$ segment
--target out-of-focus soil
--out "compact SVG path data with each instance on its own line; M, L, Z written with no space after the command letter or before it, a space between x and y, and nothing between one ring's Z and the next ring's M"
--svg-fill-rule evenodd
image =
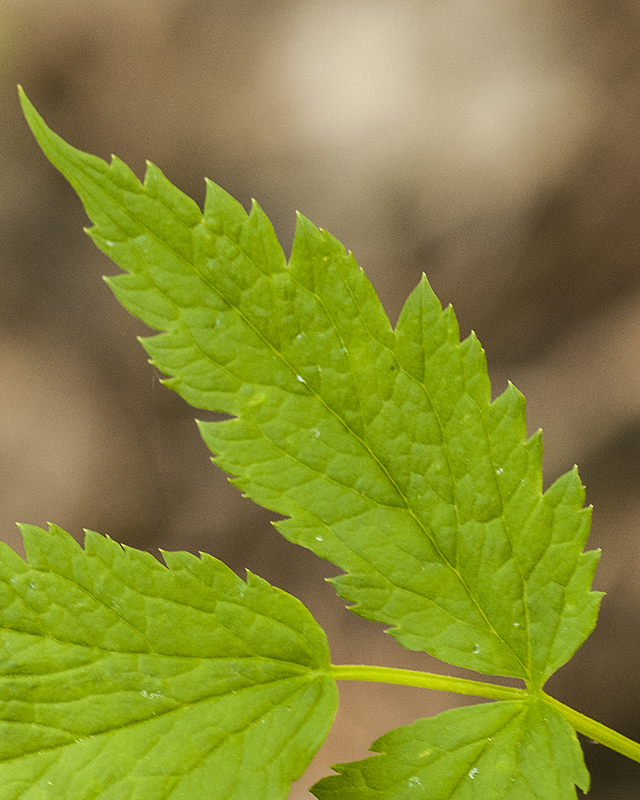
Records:
M107 158L113 151L141 175L147 158L200 203L206 174L247 205L256 196L288 249L297 208L352 249L393 319L424 270L442 302L454 304L463 335L474 329L485 347L496 394L512 380L527 396L530 430L544 430L546 485L577 462L594 514L591 546L604 548L595 586L607 592L598 629L549 686L561 700L640 740L640 690L636 675L640 649L640 223L640 9L631 0L532 0L431 0L216 0L4 0L0 7L0 373L0 539L20 549L14 521L59 524L79 538L87 527L136 547L210 551L239 571L249 568L302 598L329 632L334 661L386 663L436 671L440 666L424 654L405 652L377 627L346 612L322 578L335 573L331 566L284 542L268 523L272 517L243 498L210 463L196 430L193 410L161 385L135 338L146 330L120 308L99 278L116 270L80 231L87 221L74 193L41 155L20 114L15 86L19 81L53 129L80 148ZM292 788L291 800L310 798L305 789L334 762L364 757L371 742L389 728L455 705L458 698L401 688L343 685L337 724L306 777ZM586 742L593 800L636 798L640 792L640 766Z

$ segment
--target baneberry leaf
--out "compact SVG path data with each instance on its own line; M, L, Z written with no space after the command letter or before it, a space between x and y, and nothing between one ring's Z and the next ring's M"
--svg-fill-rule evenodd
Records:
M560 714L538 699L521 702L503 701L454 709L389 732L373 744L371 749L380 754L361 761L333 767L340 774L322 780L311 789L319 800L467 800L474 798L507 800L576 800L574 784L587 791L589 787L589 778L575 732Z
M283 800L292 781L299 777L328 732L338 703L335 683L327 674L329 656L325 635L299 601L250 573L246 583L213 557L179 552L163 554L169 570L148 554L119 544L87 531L84 550L65 532L52 525L49 533L33 526L22 526L28 565L5 545L0 545L0 800L66 799L134 800Z
M194 406L230 414L233 419L199 426L217 462L249 498L289 518L277 524L283 535L338 565L346 574L332 580L338 592L362 616L383 622L402 645L481 672L518 677L538 687L574 653L595 625L600 594L589 592L598 553L583 553L591 519L575 469L542 492L540 435L526 439L524 399L512 385L493 401L483 352L474 334L461 342L453 310L442 309L425 278L408 298L394 332L371 285L353 259L335 239L300 216L290 260L286 260L268 220L255 202L249 215L225 191L208 181L204 213L149 163L143 185L116 157L110 164L72 148L50 131L23 95L24 112L44 152L76 189L94 225L89 235L125 272L107 281L122 304L161 334L143 341L154 365L171 377L166 382Z

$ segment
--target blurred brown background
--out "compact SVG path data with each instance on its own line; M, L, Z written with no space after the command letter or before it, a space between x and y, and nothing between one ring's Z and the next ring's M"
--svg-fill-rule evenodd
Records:
M424 270L443 303L453 303L464 335L474 327L487 351L496 393L511 380L527 395L530 430L544 429L546 484L577 462L595 515L590 546L604 548L595 587L607 591L597 630L568 667L553 677L551 689L561 700L640 740L640 623L640 491L640 6L631 0L363 0L3 0L0 4L0 370L0 538L19 549L14 521L59 524L79 538L86 526L136 547L210 551L240 571L247 567L302 598L329 632L335 662L374 662L439 670L432 658L402 650L377 626L345 612L322 578L335 573L331 566L279 539L266 513L243 499L210 462L193 423L194 411L161 385L134 336L146 332L117 305L99 277L116 271L81 232L87 221L73 192L41 155L20 115L15 86L19 81L50 125L74 145L107 158L115 152L141 176L146 157L201 203L207 174L246 205L256 196L288 250L297 208L353 250L394 321L405 298ZM309 798L305 789L336 761L364 757L367 746L387 729L464 701L460 698L400 688L343 684L337 725L306 778L292 789L291 800ZM594 800L636 798L640 795L640 766L586 742Z

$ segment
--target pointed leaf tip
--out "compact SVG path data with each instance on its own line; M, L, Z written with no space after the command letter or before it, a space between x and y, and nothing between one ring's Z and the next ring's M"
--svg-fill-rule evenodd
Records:
M590 522L574 475L542 492L540 437L527 439L524 402L514 391L492 400L484 352L474 335L461 342L453 309L443 309L425 277L408 298L393 331L377 295L350 253L334 238L299 215L289 266L267 218L255 205L250 215L225 191L208 180L204 215L152 166L144 186L116 159L111 166L72 148L38 122L34 131L47 155L76 188L94 224L90 236L125 272L108 281L121 304L162 334L143 341L152 362L169 377L166 383L196 407L231 415L235 418L200 426L217 463L251 499L288 518L276 526L284 535L336 564L345 574L332 582L340 594L361 615L390 625L390 633L405 647L424 650L450 663L485 673L514 676L539 686L571 656L595 625L599 596L589 591L595 560L583 551Z

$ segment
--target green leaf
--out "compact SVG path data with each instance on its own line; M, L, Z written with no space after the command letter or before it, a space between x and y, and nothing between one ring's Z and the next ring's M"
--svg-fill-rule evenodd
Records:
M319 800L441 800L561 800L575 800L574 783L586 792L589 787L589 777L575 733L563 717L541 700L505 701L454 709L390 732L374 743L371 749L382 754L361 761L333 767L340 774L322 780L311 789Z
M405 647L426 651L446 661L482 672L520 677L538 687L574 653L595 625L600 595L589 591L599 554L583 552L591 520L578 474L572 470L542 494L540 435L526 439L524 399L512 385L492 402L483 349L473 335L461 342L453 310L443 310L425 278L408 299L394 332L374 291L353 258L335 239L300 216L288 264L268 220L255 202L249 214L218 186L208 181L204 213L149 163L143 185L116 157L109 164L74 149L49 130L23 95L24 112L44 152L76 189L94 225L89 235L126 272L108 281L121 303L161 334L143 342L155 366L170 376L166 383L195 406L231 414L234 419L199 425L216 462L249 498L289 518L277 525L283 535L338 565L345 573L332 583L359 615L391 625L389 632Z
M291 781L299 777L328 732L338 703L335 683L326 674L329 658L325 635L299 601L250 573L246 583L215 558L179 552L163 554L169 570L148 554L87 531L84 551L67 533L52 525L49 532L21 525L29 566L5 545L0 546L0 800L89 800L199 800L273 800L286 797Z

